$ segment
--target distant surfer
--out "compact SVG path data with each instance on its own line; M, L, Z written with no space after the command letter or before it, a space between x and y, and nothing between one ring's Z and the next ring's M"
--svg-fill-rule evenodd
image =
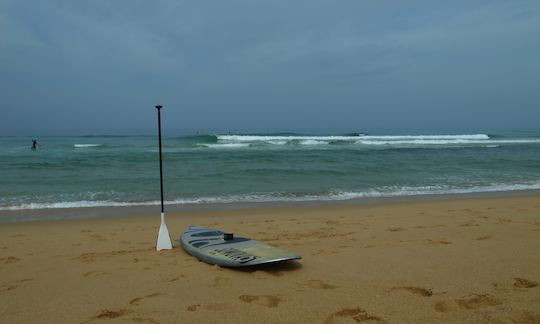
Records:
M33 139L32 141L32 145L31 149L35 151L37 149L38 145L37 140Z

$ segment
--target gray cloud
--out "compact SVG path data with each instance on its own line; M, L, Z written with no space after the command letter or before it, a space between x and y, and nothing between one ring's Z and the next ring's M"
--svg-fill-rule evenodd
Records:
M170 131L222 129L251 130L349 129L358 131L380 128L535 128L540 116L538 87L540 83L540 43L536 40L540 31L540 4L536 1L455 1L451 2L415 1L294 1L56 1L0 1L0 91L2 116L0 126L2 134L22 133L33 134L52 132L150 132L154 130L154 103L164 104L165 128Z

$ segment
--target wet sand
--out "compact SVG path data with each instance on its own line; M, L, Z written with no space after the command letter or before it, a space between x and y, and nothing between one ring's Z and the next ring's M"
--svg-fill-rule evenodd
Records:
M177 239L186 226L194 224L218 228L263 241L301 254L304 260L268 267L237 270L217 267L200 262L177 247L169 251L155 252L155 242L159 221L158 207L153 215L142 216L0 224L0 323L82 323L121 322L160 323L428 323L452 322L457 323L540 323L540 195L527 196L396 202L390 204L360 205L351 204L230 209L219 211L188 211L167 213L167 223L173 239Z

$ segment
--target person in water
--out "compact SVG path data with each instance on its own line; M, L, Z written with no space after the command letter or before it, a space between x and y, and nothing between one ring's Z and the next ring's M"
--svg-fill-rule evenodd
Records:
M37 148L38 144L37 145L37 140L33 139L32 142L32 147L31 147L33 151L34 149L34 152Z

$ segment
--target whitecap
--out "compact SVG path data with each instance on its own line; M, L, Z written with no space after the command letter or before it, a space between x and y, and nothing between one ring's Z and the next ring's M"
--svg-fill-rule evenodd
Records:
M74 147L76 148L80 148L97 147L101 146L104 144L74 144Z
M299 144L304 145L324 145L328 144L328 141L320 140L309 139L307 140L303 140L299 142Z
M222 144L198 144L199 146L208 147L206 148L222 149L241 148L249 147L250 145L251 144L243 143L224 143Z

